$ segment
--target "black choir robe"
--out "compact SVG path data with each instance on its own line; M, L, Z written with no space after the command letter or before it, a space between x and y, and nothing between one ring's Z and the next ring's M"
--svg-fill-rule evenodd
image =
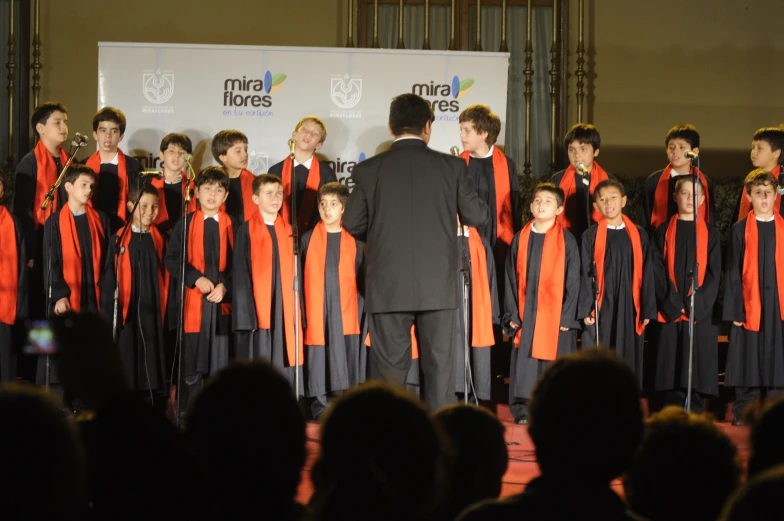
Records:
M773 221L767 222L757 221L759 244L759 267L761 310L759 331L750 331L741 326L731 325L726 366L725 385L729 387L784 387L784 323L781 318L776 276L775 249L775 225ZM723 317L725 321L744 322L746 317L742 289L742 271L745 252L745 229L747 217L732 225L725 271Z
M678 286L673 285L668 272L668 262L663 256L669 222L659 226L653 235L652 264L655 276L655 291L658 310L669 321L665 323L651 321L648 327L650 345L655 346L656 358L656 368L654 388L657 392L688 388L689 321L673 322L681 316L681 310L685 310L688 317L691 299L689 292L691 285L690 273L694 266L696 254L694 245L695 227L694 221L677 220L677 226L674 265L675 276ZM707 266L699 266L699 270L704 272L703 283L695 294L695 317L692 388L702 395L718 396L718 328L713 322L713 310L718 294L721 275L721 260L720 235L714 226L708 224L708 257Z
M368 327L364 311L364 299L360 291L364 264L363 244L352 238L356 243L356 267L359 335L343 335L343 327L338 270L340 255L341 232L333 233L328 232L325 270L324 307L324 334L327 346L306 345L303 338L306 370L304 391L308 397L322 396L332 392L345 390L358 385L366 380L367 358L367 348L364 342ZM302 235L300 251L301 278L304 282L304 271L312 230ZM308 288L303 286L302 307L304 319L303 324L312 323L312 318L305 315L304 299Z
M527 257L528 261L525 308L522 321L518 298L518 282L516 273L520 234L516 234L510 247L510 251L506 260L504 312L502 323L506 326L511 321L521 325L522 329L519 348L512 348L509 395L513 410L515 402L530 400L532 387L553 361L533 358L532 353L535 321L538 313L538 291L540 271L551 268L541 265L545 234L532 231L529 238ZM580 289L580 251L575 238L569 231L563 230L566 253L564 291L561 313L560 327L569 328L569 331L560 331L558 336L557 359L575 351L580 323L577 318L577 307ZM549 309L541 309L542 313L550 313ZM513 337L515 333L509 329L509 336Z
M220 234L218 222L213 218L204 219L204 250L205 268L204 272L197 270L187 259L187 243L191 222L194 214L190 213L185 220L186 232L186 245L182 244L182 228L184 220L180 219L175 226L169 241L164 262L170 274L170 289L168 301L168 325L171 330L184 325L179 321L181 256L184 249L186 254L185 274L184 279L186 287L193 288L200 277L204 276L215 284L223 283L226 289L226 293L221 303L207 302L205 294L202 304L201 330L197 333L183 333L182 368L183 377L191 379L197 375L211 375L228 365L231 339L231 316L222 314L222 304L231 303L233 282L232 265L233 252L231 244L227 244L227 259L225 271L219 272L220 250ZM232 219L233 230L236 230L236 220Z
M455 387L456 394L463 396L465 387L465 360L464 345L465 325L463 320L465 311L463 296L464 277L461 268L464 254L471 255L467 235L458 235L457 247L458 269L456 276L456 283L459 289L460 300L456 315L454 330L452 337L452 348L454 353ZM474 395L481 400L491 400L492 375L491 364L492 347L471 347L473 313L471 288L472 282L472 272L469 266L468 273L468 296L469 304L468 317L469 325L468 336L470 349L469 364L472 380L469 384L469 395ZM495 327L501 324L501 313L496 271L495 256L488 240L482 236L483 245L485 249L492 311L492 323ZM407 385L414 391L418 393L421 380L419 359L413 359L407 378Z
M643 213L643 222L646 229L652 235L655 230L650 226L657 187L664 169L655 172L646 179L642 201ZM668 206L667 219L678 213L678 207L673 197L675 186L678 180L683 175L671 175L669 180L668 191ZM716 224L716 211L713 184L708 177L701 173L700 177L707 179L709 204L708 208L710 215L710 223ZM736 208L734 215L738 213Z
M293 169L293 174L296 190L297 213L299 213L303 200L309 172L309 168L302 164L297 164ZM337 177L327 161L319 161L319 171L320 177L319 184L319 188L325 184L331 182L337 182ZM315 203L311 211L311 216L308 222L310 223L308 228L312 229L321 219L318 209L318 197L316 197ZM269 172L282 178L284 160L270 167ZM284 201L284 205L289 205L291 201ZM304 234L305 230L299 230L299 234ZM317 156L313 156L314 161L318 160Z
M64 278L62 268L62 246L60 230L59 211L71 211L66 202L58 212L51 215L47 220L44 227L44 236L47 240L43 246L43 257L44 271L50 275L44 277L44 289L51 283L51 296L48 306L51 311L58 300L71 296L71 289L67 284ZM100 296L96 290L96 283L100 284L101 280L95 282L93 262L93 247L87 213L74 217L82 260L81 303L81 311L99 311ZM101 271L104 265L109 241L108 231L110 226L109 218L101 212L97 211L104 231L104 239L99 247L102 254ZM39 357L36 382L43 385L45 378L45 357ZM50 383L59 383L55 366L50 363ZM52 242L47 242L50 237Z
M269 362L281 371L294 387L295 381L295 367L289 364L283 314L283 291L292 291L293 288L282 288L280 265L281 260L274 225L267 225L267 229L273 240L273 255L270 261L273 265L272 295L273 300L271 308L271 329L260 329L258 325L255 300L253 292L254 276L252 272L249 221L245 221L236 232L233 272L234 282L232 323L235 336L235 351L237 359L246 360L262 359ZM301 273L299 277L300 297L302 294L302 278ZM297 368L302 383L303 366ZM298 396L304 396L301 382Z
M578 242L581 241L582 236L589 227L594 224L587 221L585 197L585 192L587 188L579 178L575 180L575 208L576 221L572 223L573 225L570 231L574 236ZM556 172L549 181L557 186L559 186L567 169ZM588 211L593 211L593 194L589 193ZM617 180L613 174L606 172L610 180Z
M159 205L164 204L169 217L167 221L163 222L158 225L159 230L168 237L176 224L182 218L184 200L182 190L183 183L169 183L164 181L164 201L159 201ZM190 197L194 198L195 194Z
M132 276L131 297L128 309L127 321L123 322L122 304L118 302L117 317L117 343L131 387L135 390L166 391L167 376L164 354L164 335L163 318L166 310L161 309L160 295L163 288L159 288L159 263L155 245L150 234L128 230L132 235L125 255L129 255ZM111 323L113 319L114 305L114 294L117 283L115 268L116 241L117 234L111 238L110 252L107 256L101 289L101 312Z
M125 223L117 214L118 202L120 198L120 185L118 165L110 163L101 163L94 190L91 200L94 208L103 212L109 218L112 234L121 228ZM132 156L125 154L128 189L136 185L139 180L139 174L143 169L141 163ZM130 215L129 211L125 212Z
M637 335L635 328L637 318L634 307L632 290L633 272L633 253L631 241L625 229L612 229L608 228L604 269L604 292L602 306L599 315L599 343L614 349L617 355L629 364L637 375L642 386L644 334ZM592 278L590 274L593 250L598 225L594 224L583 234L581 250L581 286L578 307L578 318L583 319L590 316L593 309L595 300ZM650 261L650 252L648 235L642 227L636 226L640 234L643 259L642 285L640 295L640 313L642 319L657 320L657 314L653 268ZM583 323L582 346L589 347L597 343L595 335L595 324L588 326Z
M229 179L229 192L225 204L225 210L227 214L231 215L235 223L241 223L245 221L244 216L244 202L242 192L241 178L239 177Z
M23 230L18 218L12 215L15 231L18 269L18 273L4 273L0 274L4 278L17 280L17 289L16 310L17 322L25 319L28 314L28 271L26 267L26 245ZM17 365L17 358L12 345L13 324L7 324L0 322L0 382L11 382L15 380ZM7 255L4 244L0 244L0 255ZM8 298L4 294L0 294L0 299Z

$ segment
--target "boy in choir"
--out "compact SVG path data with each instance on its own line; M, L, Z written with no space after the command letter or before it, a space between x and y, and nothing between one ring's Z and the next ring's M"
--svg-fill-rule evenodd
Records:
M506 253L514 235L522 226L522 211L519 182L514 162L495 146L501 127L501 119L486 105L477 104L469 106L459 114L460 138L463 148L462 156L466 161L476 190L480 197L490 208L491 218L488 223L479 228L480 235L489 241L497 262L502 265L506 257Z
M228 365L231 336L231 316L232 265L236 223L223 207L229 193L229 180L222 168L212 166L201 171L196 180L196 193L199 203L197 209L175 224L164 261L171 278L172 296L169 307L169 328L184 327L182 352L182 380L179 384L181 410L184 411L191 396L202 384L205 377ZM181 256L183 251L187 253L184 279L185 287L184 324L178 323ZM182 226L186 227L186 244L182 244Z
M580 288L580 251L575 237L561 226L558 217L564 210L563 191L553 183L540 183L534 191L530 208L534 218L514 237L506 260L505 295L503 323L510 337L514 337L514 347L512 351L509 395L511 412L516 424L528 424L528 404L533 386L554 359L576 351L577 333L581 326L577 318L577 306Z
M0 170L0 383L15 381L17 361L12 346L12 330L17 321L24 319L27 315L28 296L27 291L27 271L25 265L26 258L24 237L21 226L18 220L2 203L4 196L7 177L4 171Z
M589 189L588 200L593 201L596 194L596 188L601 181L615 178L604 171L595 159L600 154L601 137L596 127L590 124L578 123L569 129L564 139L564 145L566 149L570 164L568 168L553 175L551 182L562 189L564 193L564 210L558 217L561 226L572 233L578 240L589 226L602 220L602 215L594 205L591 211L591 222L587 222L585 189ZM586 177L577 167L581 167L589 173Z
M163 138L160 145L159 158L161 162L163 177L153 179L151 183L158 191L158 214L154 223L162 233L169 235L176 223L183 215L183 207L186 190L190 191L190 201L186 213L193 213L196 209L195 182L188 180L185 161L186 156L192 153L192 142L185 134L175 133L170 133Z
M784 147L784 126L777 127L764 127L757 130L753 137L751 155L750 155L752 163L755 168L770 172L778 180L782 173L782 150ZM740 194L739 203L738 220L742 219L749 213L751 206L744 189ZM777 193L775 201L775 210L781 214L781 197Z
M594 209L602 215L602 219L583 233L581 251L582 276L577 316L584 321L585 327L582 336L582 347L602 344L614 349L617 355L629 364L642 382L644 331L648 323L657 317L653 269L649 258L649 241L647 233L622 213L627 201L623 185L615 180L609 179L598 183L594 193ZM599 339L595 337L595 297L592 276L594 261L595 266L598 294Z
M283 202L283 188L280 178L272 174L261 174L253 180L253 200L256 205L256 213L238 229L236 240L236 254L234 258L234 303L233 328L235 332L237 359L262 359L270 362L284 374L293 385L295 379L295 365L294 294L294 262L291 225L278 214ZM301 374L304 361L302 341L299 345L299 365L296 369ZM299 320L299 339L303 339L301 331L304 324ZM296 396L304 396L301 386ZM301 306L295 312L301 313Z
M686 152L691 151L699 155L700 135L692 124L674 126L668 132L665 138L666 153L670 162L666 168L653 173L646 180L642 202L644 225L652 235L657 228L671 220L673 216L679 214L679 208L675 199L671 194L676 193L675 185L682 176L688 175L691 171L691 159L686 156ZM712 184L701 171L699 177L707 188L703 197L704 201L700 205L698 209L698 218L704 222L715 223L716 215Z
M292 134L295 146L293 163L290 155L270 168L269 172L279 176L283 180L284 196L282 211L282 215L285 221L291 224L291 190L292 168L294 172L294 183L296 188L297 216L298 233L302 234L306 231L313 228L320 218L319 205L317 198L318 191L324 184L337 181L335 174L327 162L321 161L314 154L321 148L327 136L327 130L324 123L320 118L313 116L308 116L298 122Z
M757 168L747 176L744 183L752 209L748 215L732 226L727 260L723 310L723 319L733 323L730 333L726 367L725 386L736 387L736 399L732 407L734 425L742 425L744 409L760 396L763 389L770 398L782 394L784 385L784 219L775 209L777 179L769 172Z
M312 397L311 406L313 418L317 421L326 409L332 396L364 382L367 353L363 341L362 328L364 324L364 301L358 290L361 285L361 270L363 262L363 245L341 228L341 219L349 193L348 189L338 181L322 185L318 193L318 208L321 220L302 236L300 253L303 270L303 294L306 328L304 337L306 368L306 396Z
M691 410L696 413L703 412L703 397L718 395L718 331L712 320L713 309L717 297L721 275L720 235L716 228L700 218L695 226L694 213L694 201L703 206L705 200L704 187L700 179L695 185L692 176L680 176L674 186L674 198L679 212L655 230L653 237L652 264L655 275L655 290L658 309L658 324L651 330L650 343L656 346L656 372L654 389L665 394L664 404L684 406L688 387L689 333L688 316L690 312L691 290L691 275L696 260L698 264L698 290L695 294L694 343ZM695 227L698 246L695 253Z
M127 156L118 147L123 138L126 127L126 118L122 111L113 107L104 107L97 112L93 118L93 137L99 149L86 161L87 166L91 167L97 176L95 192L91 200L93 206L108 216L112 233L122 227L126 221L128 193L130 185L137 183L136 178L142 170L141 164L133 156Z
M257 208L253 201L252 183L255 178L254 174L247 170L248 162L248 140L245 134L237 130L222 130L215 135L212 142L211 149L214 158L223 168L229 179L228 194L223 210L232 217L238 223L244 222L257 212Z
M117 320L117 345L122 357L129 383L134 390L154 393L159 396L166 393L167 372L164 357L164 324L169 286L169 275L164 263L166 240L162 233L153 225L158 213L159 203L158 189L148 185L136 186L132 185L128 192L127 211L129 215L137 197L141 196L135 211L131 216L132 225L118 246L117 241L123 230L118 231L111 239L110 255L107 259L101 290L101 312L111 321L114 315L114 293L119 281ZM116 257L119 245L121 253Z

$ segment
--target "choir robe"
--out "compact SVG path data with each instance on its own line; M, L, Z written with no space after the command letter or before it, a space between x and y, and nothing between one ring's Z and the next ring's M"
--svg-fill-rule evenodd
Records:
M463 318L465 309L462 295L464 281L463 274L460 269L463 263L459 260L456 281L459 288L460 300L459 307L456 311L455 327L452 337L452 348L454 353L455 387L455 393L463 397L465 385L465 362L464 343L465 327ZM490 346L477 347L471 346L469 363L472 377L473 389L469 388L469 394L481 400L490 400L492 380L491 360L492 350ZM491 303L492 322L493 326L499 326L501 321L500 301L497 282L496 267L493 251L488 240L482 237L482 241L486 254L486 262ZM421 380L419 360L415 357L407 377L407 384L412 391L418 394ZM458 235L456 256L462 260L465 251L470 253L468 237L464 235ZM473 317L473 312L471 287L473 283L472 276L472 270L468 269L469 291L468 295L469 305L468 322L472 325ZM473 328L469 326L468 336L470 345L473 333Z
M242 191L241 177L229 178L229 192L225 204L225 212L233 217L234 222L241 223L245 221L244 216L244 201Z
M573 196L574 200L568 204L573 204L574 220L572 224L572 228L568 230L572 233L578 242L589 226L594 224L594 222L590 223L586 221L587 216L586 212L585 195L586 188L581 179L575 179L575 192ZM549 182L559 187L567 170L561 170L553 175ZM588 195L589 203L589 211L593 211L593 192ZM616 180L614 175L607 173L609 179ZM567 200L564 203L564 211L566 211ZM595 162L594 166L599 166Z
M660 179L665 169L662 169L653 173L646 179L642 201L644 227L652 234L656 231L651 225L652 215L656 193ZM716 211L713 184L702 172L699 178L703 179L703 185L707 184L708 192L708 205L703 205L699 208L700 213L707 206L710 218L708 222L712 223L716 223ZM668 191L668 202L667 221L678 212L678 207L673 197L675 186L678 180L683 175L671 175L669 180Z
M232 323L235 334L235 352L238 359L247 360L264 359L279 369L294 387L295 381L295 368L289 362L287 354L287 342L284 328L283 291L292 291L292 288L282 286L280 262L293 262L293 259L280 259L280 252L274 225L266 224L272 240L272 280L268 283L272 284L272 295L270 329L259 329L253 285L264 282L255 280L252 272L249 221L245 221L239 228L236 234L233 272L234 280L234 291L233 296L234 308ZM297 368L300 378L303 383L303 364ZM302 382L297 396L304 396ZM300 300L302 293L302 279L300 275Z
M742 186L737 200L735 205L735 209L732 215L738 220L744 218L751 210L751 203L749 202L745 186ZM776 192L774 207L778 209L780 215L784 216L784 205L781 204L782 200L782 195ZM781 184L782 165L777 165L769 171Z
M123 219L118 216L118 205L121 195L121 190L118 164L110 163L101 163L96 179L96 183L91 201L94 208L103 212L109 219L112 234L121 228L125 223ZM132 156L125 155L127 183L125 198L127 198L127 191L138 182L139 174L143 169L141 163Z
M216 284L223 283L226 289L226 293L221 303L207 302L205 294L202 303L201 330L197 333L183 333L182 368L182 376L192 382L197 375L203 376L213 374L228 365L231 339L231 316L222 312L223 304L231 303L233 282L232 266L233 251L230 243L226 245L227 259L225 271L219 272L220 250L220 236L219 223L213 217L205 219L203 244L205 265L204 272L199 271L187 259L187 242L194 213L190 213L185 220L185 225L181 218L175 226L169 241L164 262L170 274L170 289L168 301L168 324L170 329L176 329L179 323L180 289L180 272L182 252L185 248L186 256L184 281L187 288L194 288L197 280L203 276ZM182 244L182 226L186 226L186 245ZM232 230L236 230L236 221L232 218ZM221 218L232 216L225 214L219 214Z
M761 308L759 331L750 331L741 326L731 325L726 366L725 385L729 387L753 387L784 388L784 321L782 321L776 275L778 270L784 268L776 265L775 256L776 239L774 222L757 221L758 237L758 266ZM746 320L742 283L742 272L746 247L745 238L746 216L732 226L725 270L723 320L742 322Z
M27 270L25 265L26 259L26 246L22 227L18 219L10 213L5 214L10 218L14 228L13 232L16 244L17 273L0 273L4 284L16 284L16 300L13 304L16 309L16 321L22 320L28 315ZM17 359L12 344L13 324L0 322L0 382L13 382L16 375ZM0 241L0 256L9 255L7 246ZM10 297L6 292L0 291L0 302ZM0 208L0 212L8 212L4 208Z
M642 386L644 333L637 335L635 327L637 320L633 299L632 285L633 277L633 252L631 240L625 228L613 229L607 228L606 251L604 265L604 293L599 316L599 343L614 349L617 355L633 368ZM582 319L591 316L595 300L591 275L592 255L598 225L594 224L583 234L581 250L581 285L578 306L578 318ZM640 311L641 319L657 320L654 277L650 256L648 235L641 227L637 226L640 236L643 260L642 286L640 292ZM589 326L584 324L581 342L583 349L596 344L595 331L595 324Z
M98 211L104 239L97 245L92 243L88 218L86 213L74 217L81 256L81 311L99 311L100 296L96 290L96 284L100 284L101 280L95 281L93 261L93 249L97 247L101 253L100 270L103 271L109 240L107 232L110 226L109 220L106 215ZM45 241L43 251L43 261L45 273L50 275L44 279L44 288L51 282L51 297L49 301L49 308L53 309L58 300L71 296L72 290L66 282L63 273L63 257L60 224L60 211L71 211L66 203L59 211L53 214L47 219L44 229L44 238L51 238L51 243ZM45 357L41 356L38 362L37 383L43 384L45 379ZM51 364L50 383L59 383L55 366Z
M545 234L532 231L529 237L527 253L527 275L525 307L522 321L519 307L517 269L520 234L516 234L511 244L509 254L506 260L504 312L502 323L506 325L511 321L521 325L521 334L519 347L512 349L509 394L512 413L516 420L528 414L526 402L531 396L532 389L539 378L551 364L553 360L541 360L533 357L534 328L539 310L538 293L540 272L553 268L541 265ZM577 307L580 289L580 251L576 240L570 232L563 230L565 247L564 292L560 316L560 327L569 328L569 331L559 331L556 359L575 351L580 323L577 319ZM540 311L547 314L553 312L545 308ZM516 333L509 331L511 338Z
M357 305L360 334L344 335L340 293L341 289L338 274L341 246L341 232L333 233L327 232L326 260L324 282L324 334L326 345L305 345L305 392L307 397L318 397L357 386L366 380L367 357L367 348L363 341L367 332L368 326L364 311L364 300L359 290L364 266L363 244L350 237L356 244L355 272L357 283ZM312 233L311 229L302 236L300 251L300 263L303 283L305 266ZM303 311L305 299L308 295L308 286L303 288ZM312 323L314 317L304 315L306 324Z
M651 251L657 306L666 323L658 322L649 324L649 345L655 346L656 362L654 389L660 391L688 389L689 320L676 321L681 315L681 310L685 310L688 317L690 306L691 272L695 263L694 221L676 220L677 230L675 239L674 268L677 287L672 283L668 271L668 261L664 256L668 222L655 229ZM705 270L702 283L695 295L695 317L692 389L703 395L718 396L718 330L712 319L721 277L721 262L720 235L714 226L708 224L707 266L698 266L700 271Z
M303 201L309 173L309 167L298 163L294 167L294 177L297 196L296 195L297 212L299 215ZM319 161L319 188L325 184L331 182L337 182L337 177L327 161ZM312 229L321 219L318 209L318 196L316 199L310 214L308 229ZM284 160L270 167L269 172L282 178ZM291 202L284 199L283 204L288 207ZM299 233L303 235L306 230L299 229ZM313 160L318 160L317 156L313 156Z
M166 310L162 309L160 296L164 288L160 288L158 255L151 234L128 230L131 235L126 255L130 255L131 287L131 296L126 320L123 321L122 303L118 301L116 342L121 355L129 382L134 390L166 391L167 374L164 356L164 335L163 320ZM101 289L101 312L110 322L113 318L114 304L114 293L117 282L115 270L115 259L117 234L111 240L110 253L107 257Z
M183 183L172 183L164 182L164 194L163 203L167 209L168 218L165 222L159 223L158 228L168 236L176 224L182 217L184 200L183 195ZM195 210L195 207L189 209L189 212ZM191 195L192 202L196 195Z

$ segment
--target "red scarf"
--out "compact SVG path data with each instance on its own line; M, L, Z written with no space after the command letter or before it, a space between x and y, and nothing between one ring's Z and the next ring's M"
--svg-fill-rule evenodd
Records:
M742 290L746 320L743 324L744 328L750 331L759 331L761 316L761 298L759 282L759 246L758 229L755 212L751 210L746 217L745 234L745 251L742 270ZM784 219L777 211L774 216L776 240L775 249L776 279L781 317L784 321Z
M4 206L0 204L0 323L14 325L16 321L17 315L19 277L20 273L19 268L18 248L15 223L11 214Z
M188 237L188 262L197 270L204 274L206 267L204 251L204 226L205 216L200 208L193 212ZM184 329L185 333L197 333L201 330L202 308L205 296L199 288L185 288L185 320ZM229 216L221 209L218 214L219 238L219 272L226 272L228 253L227 244L233 248L234 238L233 226ZM231 314L231 303L221 303L221 310L223 315Z
M324 330L325 274L327 243L327 232L323 223L319 222L313 230L308 248L304 269L305 307L308 326L305 332L305 344L313 346L326 346ZM339 293L340 297L343 335L360 335L359 324L356 279L356 243L353 237L342 229L340 239L340 254L338 268Z
M679 288L675 273L676 239L676 235L678 215L673 215L670 219L665 237L664 249L663 254L667 267L669 279L678 292L682 293L683 288ZM708 231L706 223L700 219L696 225L697 239L698 243L697 262L699 266L698 275L698 287L702 286L707 268L708 258ZM658 314L658 321L662 323L667 323L668 321L660 311ZM687 316L684 314L678 318L670 322L677 322L687 320ZM691 295L691 290L689 287L687 295Z
M63 277L71 292L69 299L71 310L77 313L82 312L81 297L82 275L82 254L73 213L67 204L59 211L59 224L61 240L62 267ZM96 302L99 307L99 301L97 297L100 293L98 285L102 266L101 262L103 249L102 243L106 235L98 213L88 205L85 209L90 230L92 249L92 264L95 287Z
M270 329L272 322L271 310L273 297L272 288L273 274L273 242L266 224L260 212L256 211L249 221L249 236L251 248L251 271L258 326L261 329ZM292 291L294 278L293 255L291 240L292 231L288 222L279 217L275 221L274 227L278 245L278 258L280 266L284 325L289 366L295 365L295 339ZM304 353L301 343L299 351L299 365L303 365ZM299 337L302 338L301 321L299 321L300 326Z
M557 218L563 229L570 230L574 227L576 222L580 220L582 216L577 215L578 211L576 201L573 196L576 194L576 184L578 175L575 167L571 164L565 171L558 186L564 191L564 211ZM601 181L609 179L608 174L602 169L598 163L594 162L590 176L589 195L590 205L596 187ZM591 215L592 222L600 222L602 219L602 214L592 206ZM593 223L585 223L589 227Z
M532 346L532 357L541 360L552 360L556 358L564 293L566 248L563 229L557 221L545 234L537 293L537 309ZM525 320L524 314L526 298L528 263L528 245L534 221L530 221L521 232L518 244L516 271L518 286L518 306L521 321ZM519 348L522 329L518 329L514 339L515 348Z
M669 191L669 183L673 166L669 165L662 172L657 185L652 206L652 210L650 223L651 227L656 228L669 220L668 212L669 203L673 198L674 194ZM710 222L710 192L707 178L699 171L699 177L704 187L704 191L705 199L698 209L698 218L703 222Z
M163 178L154 178L150 184L158 190L159 201L158 205L159 211L154 224L158 225L169 220L168 210L165 201L165 182ZM181 193L184 201L186 194L186 186L191 196L187 209L187 213L192 213L196 211L195 185L194 181L187 182L187 173L181 172L182 179L181 184Z
M498 259L505 259L507 252L515 233L511 197L511 189L509 175L508 165L506 157L497 147L493 147L493 155L492 157L496 204L496 219L497 227L496 254ZM459 156L465 159L467 164L470 164L470 152L464 152Z
M645 328L641 314L641 295L643 268L643 256L640 233L636 226L627 216L623 215L623 221L625 225L625 229L632 243L633 255L633 272L632 289L633 301L637 319L635 326L637 335L641 335ZM607 221L603 219L599 222L595 240L594 257L596 265L597 278L599 294L598 299L598 305L601 310L604 291L604 263L606 247Z
M742 188L741 198L737 220L740 220L748 215L751 209L751 204L747 196L745 187ZM780 214L781 196L777 192L774 205L774 213ZM769 172L775 177L777 177L781 172L781 165L776 165L776 167Z
M258 206L254 203L252 198L253 194L252 184L256 176L250 171L243 169L240 174L241 196L243 203L243 217L244 221L250 220L254 214L258 214ZM221 207L222 212L226 212L226 205L224 201Z
M120 262L118 272L119 285L118 298L122 311L122 324L126 324L129 307L131 300L133 271L131 266L130 253L130 243L133 233L127 233L121 244L124 249L124 253L120 257ZM169 282L169 274L164 264L165 248L165 239L155 226L152 226L149 231L155 247L158 260L158 286L160 294L161 318L162 322L165 321Z
M471 347L489 347L495 344L492 321L492 303L490 294L489 279L487 267L487 253L479 233L474 227L468 227L468 244L471 266L471 284L472 338Z
M307 179L305 190L301 204L298 210L297 221L297 225L300 232L306 230L309 225L319 188L320 180L320 167L318 158L313 156ZM291 203L292 179L293 162L290 156L283 161L282 180L284 191L284 196L281 215L287 223L291 223L290 207Z
M119 149L117 150L118 164L119 195L117 209L117 216L124 221L126 220L127 206L128 179L126 167L126 155ZM96 177L100 175L101 160L99 151L97 151L86 161L86 166L90 167L96 174ZM92 200L89 204L92 205Z
M34 150L37 168L36 189L34 199L33 217L37 226L43 226L46 219L46 211L41 209L41 207L50 188L56 182L59 175L56 164L52 156L40 140ZM58 210L58 190L55 190L53 199L47 209L53 213ZM59 155L61 163L64 167L68 160L68 154L61 148L59 148Z

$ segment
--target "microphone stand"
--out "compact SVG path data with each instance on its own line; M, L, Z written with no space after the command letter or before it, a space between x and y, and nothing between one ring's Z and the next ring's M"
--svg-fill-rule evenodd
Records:
M594 322L595 334L595 343L599 344L599 291L595 258L595 239L591 243L591 262L589 271L592 281L592 285L594 297L594 312L595 318ZM586 231L591 227L591 209L590 198L591 200L589 174L583 173L581 175L583 186L583 190L585 202L586 220L587 226Z
M289 145L290 149L291 169L290 184L291 190L290 215L292 234L293 270L293 318L294 324L295 346L295 397L299 401L300 381L300 340L299 327L300 321L299 312L300 306L298 257L299 253L298 217L297 206L297 192L295 180L296 176L294 164L296 143L291 139ZM313 160L319 161L314 155Z
M691 174L693 181L693 207L695 230L694 234L695 254L694 263L690 275L691 280L690 289L690 308L688 320L689 332L688 378L687 387L687 394L685 408L687 412L691 412L692 396L693 360L695 319L694 315L695 309L695 295L698 290L698 272L699 268L697 250L698 252L698 238L697 229L699 213L699 206L697 196L697 187L700 179L699 156L691 158ZM696 168L694 164L696 161Z

